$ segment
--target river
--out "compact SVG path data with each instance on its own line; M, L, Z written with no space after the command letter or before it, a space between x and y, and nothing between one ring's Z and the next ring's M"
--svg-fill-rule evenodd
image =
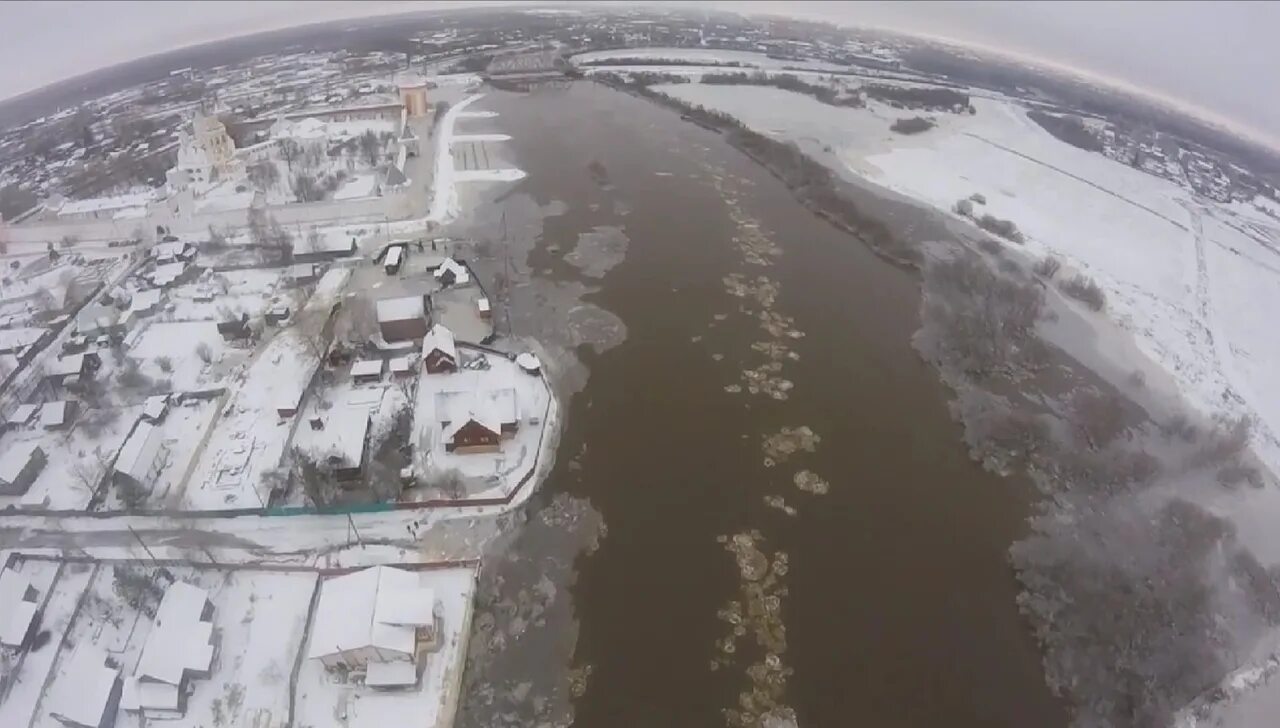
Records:
M1032 489L1024 482L992 476L970 461L947 409L948 392L910 346L918 324L919 290L915 274L894 267L798 205L784 186L717 136L645 101L586 82L524 94L493 92L474 106L500 115L464 123L465 131L510 133L503 153L529 177L482 204L463 229L497 238L498 219L512 242L515 276L534 279L513 289L513 332L554 340L576 354L590 378L569 377L569 415L556 468L538 501L545 507L557 498L590 504L607 527L596 550L579 552L570 592L577 633L567 650L579 680L573 703L576 726L662 725L706 728L789 707L801 726L1050 726L1066 724L1064 710L1045 688L1036 646L1015 605L1017 586L1006 555L1032 505ZM776 605L763 616L750 614L754 596ZM756 554L771 568L761 581Z

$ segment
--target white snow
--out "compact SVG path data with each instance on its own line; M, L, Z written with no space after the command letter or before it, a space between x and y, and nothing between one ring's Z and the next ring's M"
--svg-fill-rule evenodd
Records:
M373 174L355 175L334 193L333 200L350 200L376 196L377 190L377 177Z

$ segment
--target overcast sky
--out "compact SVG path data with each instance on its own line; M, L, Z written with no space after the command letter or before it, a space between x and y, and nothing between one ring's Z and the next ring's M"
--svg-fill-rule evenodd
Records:
M1169 98L1267 138L1280 137L1280 96L1273 78L1280 67L1280 44L1273 39L1280 27L1280 2L1159 3L1137 2L904 2L724 2L702 3L738 11L789 14L845 24L879 26L975 44L1069 67ZM268 1L257 2L116 2L0 3L0 99L104 66L188 45L299 24L353 17L477 4L465 2L332 1L315 3Z

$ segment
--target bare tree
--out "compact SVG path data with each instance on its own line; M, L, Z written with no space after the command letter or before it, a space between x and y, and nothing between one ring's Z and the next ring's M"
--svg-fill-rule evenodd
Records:
M293 163L299 159L303 152L301 145L293 139L284 139L279 142L278 148L281 158L286 161L287 167L291 173L293 169Z
M343 341L354 346L362 346L368 343L371 338L379 332L379 328L374 303L367 296L356 296L344 302L341 316L339 320L337 336Z
M246 171L250 182L260 189L266 191L275 186L280 180L281 176L277 165L272 160L262 160L249 166Z
M295 197L298 202L314 202L324 199L324 189L317 181L315 177L304 172L299 172L293 179L292 187Z
M313 459L311 455L296 447L291 452L288 480L290 486L300 486L311 503L317 506L328 505L334 501L339 488L331 474Z
M1063 281L1058 285L1064 293L1084 303L1091 309L1095 311L1101 311L1105 306L1106 299L1105 294L1099 285L1089 277L1082 274L1078 274L1069 279Z
M91 497L95 495L111 464L111 456L98 447L72 465L71 471L74 478L85 490Z
M1126 428L1126 414L1122 402L1118 396L1097 391L1093 389L1079 389L1071 396L1070 413L1072 423L1086 440L1090 448L1096 450L1106 446L1117 438Z
M1052 256L1046 256L1035 263L1032 267L1034 273L1046 279L1053 279L1061 267L1061 262L1056 258Z
M376 166L381 154L382 145L376 134L372 130L368 130L359 137L359 147L360 153L369 166Z

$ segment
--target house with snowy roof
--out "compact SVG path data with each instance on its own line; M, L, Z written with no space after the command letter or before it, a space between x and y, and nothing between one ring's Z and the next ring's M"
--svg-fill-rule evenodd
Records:
M212 622L213 608L206 591L189 583L178 581L168 587L158 608L138 661L134 675L125 681L121 702L124 708L150 716L183 715L190 679L208 676L214 658L216 637Z
M329 668L343 667L349 670L365 670L365 684L374 687L395 687L415 684L417 680L417 655L424 649L434 649L439 639L442 608L432 589L423 586L418 573L386 566L377 566L326 580L322 583L307 652L308 659L316 659Z
M47 456L41 447L35 442L22 442L9 445L0 456L0 493L11 495L26 493L47 463Z
M470 279L470 274L467 268L451 257L446 259L433 271L433 275L437 281L443 285L451 285L455 284L462 285L469 283Z
M440 324L436 324L431 328L423 339L422 352L424 366L427 372L432 374L456 372L458 368L458 352L454 336L451 330Z
M75 728L106 728L113 725L121 694L120 670L108 664L107 652L93 643L84 642L76 646L51 688L49 714L63 724Z
M468 391L449 391L435 393L435 411L440 422L441 436L446 452L462 454L471 453L496 452L500 449L502 440L515 435L519 425L519 416L515 390L511 388L499 388L480 392Z
M40 610L39 594L32 585L28 576L11 568L5 568L0 574L0 645L11 648L22 647L31 635L37 622L37 616Z
M140 421L121 448L115 462L113 473L113 481L118 487L125 483L148 493L164 464L165 448L161 428L147 421Z

